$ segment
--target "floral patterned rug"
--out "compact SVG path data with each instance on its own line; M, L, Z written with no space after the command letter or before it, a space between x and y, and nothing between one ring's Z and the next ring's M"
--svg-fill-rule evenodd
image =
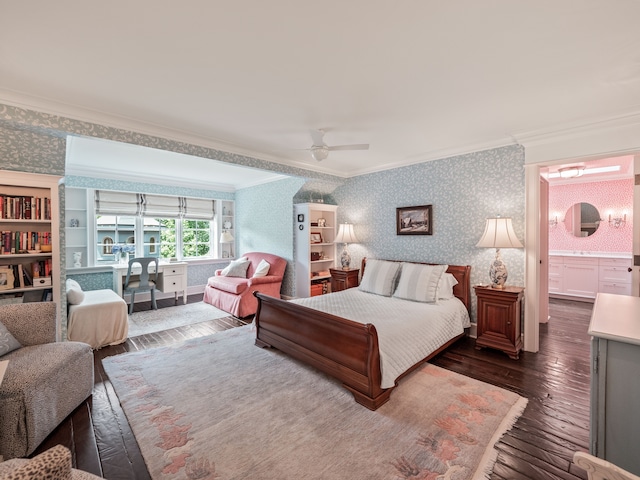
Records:
M356 403L351 395L334 380L274 349L262 349L254 346L255 332L250 324L210 336L187 341L179 345L119 355L102 360L133 430L153 479L310 479L405 479L420 480L485 478L491 470L495 457L494 444L513 424L525 408L527 400L513 393L428 364L401 380L387 403L374 412Z

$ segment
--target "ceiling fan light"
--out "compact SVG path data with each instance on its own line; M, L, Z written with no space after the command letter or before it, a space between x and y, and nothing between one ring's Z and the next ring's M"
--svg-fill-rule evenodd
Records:
M327 158L327 157L329 153L329 148L325 146L315 146L311 148L310 152L313 159L317 161L321 161Z

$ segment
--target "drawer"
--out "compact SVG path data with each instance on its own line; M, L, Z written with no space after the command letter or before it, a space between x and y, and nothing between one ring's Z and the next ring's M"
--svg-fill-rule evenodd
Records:
M596 267L599 265L598 258L580 257L572 257L566 256L568 257L564 257L564 265L571 265L592 266Z
M604 293L609 293L614 294L625 295L630 296L631 294L632 287L631 283L623 283L605 282L601 282L599 286L599 292Z
M632 267L632 259L616 258L599 258L599 265L602 266L621 267L619 268L626 267Z
M564 257L560 256L549 256L549 264L550 266L557 265L559 266L563 264L564 262Z
M169 275L185 275L187 270L187 266L185 265L177 265L175 266L164 266L162 271L165 276Z
M163 292L167 293L171 292L184 291L186 288L186 275L167 275L167 273L164 273L159 280L158 284L158 288Z
M630 284L632 281L632 272L629 271L630 266L606 266L600 265L599 270L599 278L600 282L619 283L626 283Z

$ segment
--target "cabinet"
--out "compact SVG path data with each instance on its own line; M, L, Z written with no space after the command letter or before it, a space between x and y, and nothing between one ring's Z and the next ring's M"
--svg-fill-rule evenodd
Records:
M598 292L631 295L632 283L632 260L626 258L604 257L593 256L589 257L581 256L555 255L549 257L549 294L568 295L574 297L594 299Z
M295 253L296 297L308 297L312 295L327 293L331 291L330 278L331 280L330 268L335 267L336 249L335 243L337 214L337 206L324 204L309 203L295 205L294 213L295 237L296 255Z
M640 457L638 453L638 432L640 432L640 411L637 406L640 396L640 377L637 373L640 357L640 298L636 297L602 293L597 294L588 331L592 337L591 352L592 372L590 398L590 453L635 474L640 476Z
M0 242L0 297L8 302L54 300L60 305L60 254L58 185L59 177L21 172L0 171ZM59 311L58 322L62 318Z
M490 347L501 350L509 355L513 359L518 359L523 346L521 335L521 306L525 288L509 286L502 289L495 289L483 286L474 286L477 299L477 331L476 348Z
M359 268L345 270L343 269L338 269L330 268L331 282L331 291L336 292L359 286Z
M218 217L220 222L219 226L219 230L221 233L220 238L219 249L221 258L234 258L235 256L235 219L234 215L235 211L235 206L233 201L222 200L224 201L220 201L220 209Z

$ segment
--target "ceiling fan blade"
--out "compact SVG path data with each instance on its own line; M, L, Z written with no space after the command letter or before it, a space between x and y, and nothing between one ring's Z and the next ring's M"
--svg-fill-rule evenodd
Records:
M310 131L313 142L313 145L320 146L324 145L324 134L325 134L324 130L320 129L316 130L312 130Z
M369 148L369 144L354 144L352 145L346 145L332 146L328 147L330 151L343 150L368 150Z

